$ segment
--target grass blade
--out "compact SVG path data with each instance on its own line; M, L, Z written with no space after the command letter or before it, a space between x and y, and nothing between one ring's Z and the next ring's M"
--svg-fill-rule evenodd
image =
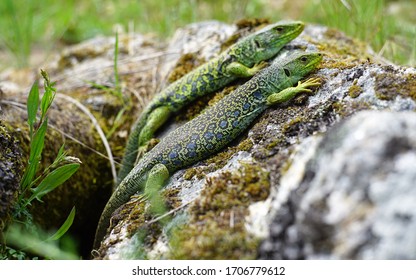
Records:
M75 206L74 206L71 211L69 215L63 224L57 231L57 232L47 239L46 241L55 240L57 240L63 236L68 230L71 226L73 222L75 215Z
M54 83L51 82L49 76L46 71L45 71L41 69L41 74L44 80L44 87L45 91L41 101L41 120L45 117L47 112L52 104L53 101L55 97L56 91L54 87Z
M28 166L23 177L21 186L23 191L28 187L33 180L37 170L38 165L40 160L44 145L44 140L46 132L47 126L47 117L41 125L34 135L31 143L30 150L30 154L29 159Z
M33 135L34 123L35 125L36 119L36 114L38 109L39 103L39 86L38 81L35 81L32 86L28 96L27 102L27 106L28 122L30 130L30 139L32 139Z
M80 164L76 163L71 163L73 164L68 164L60 167L49 173L33 191L34 192L30 198L29 197L28 204L35 198L39 200L41 197L50 192L70 178L79 168Z
M114 54L114 69L115 87L115 91L118 93L120 93L120 84L119 80L118 67L118 56L119 44L118 31L116 31L115 43ZM120 94L121 96L118 96L122 98L122 96L123 95Z
M60 260L65 259L80 259L74 252L69 251L65 251L60 248L58 242L45 242L43 238L47 234L38 228L35 232L29 232L23 227L16 224L12 224L8 229L7 233L8 239L8 244L30 253L34 254L38 256L42 256L48 259L56 259Z

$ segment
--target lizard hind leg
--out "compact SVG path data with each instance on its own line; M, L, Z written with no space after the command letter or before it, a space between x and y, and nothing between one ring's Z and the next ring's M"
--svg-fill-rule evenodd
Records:
M268 63L264 61L261 62L256 64L252 67L251 68L244 65L238 62L233 62L229 64L226 68L226 73L234 76L244 78L248 78L253 76L258 72L264 68L268 66Z
M147 150L149 142L154 136L155 132L166 122L171 114L171 112L168 106L162 106L158 107L151 112L148 117L146 123L139 134L136 160L136 164L144 154Z
M160 196L160 191L165 185L170 176L169 172L165 165L159 163L154 166L149 172L144 191L145 195L148 199L150 204L150 213L157 215L161 215L167 212L165 204L163 199L161 195Z

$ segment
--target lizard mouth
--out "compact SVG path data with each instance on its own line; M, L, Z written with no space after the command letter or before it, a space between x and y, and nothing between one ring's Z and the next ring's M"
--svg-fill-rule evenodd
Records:
M321 62L323 58L323 54L321 53L314 53L317 55L304 67L307 68L315 68L315 66Z
M303 22L297 22L293 24L296 26L293 29L293 30L287 33L282 37L284 38L288 38L286 37L293 38L294 38L301 34L304 29L305 26Z

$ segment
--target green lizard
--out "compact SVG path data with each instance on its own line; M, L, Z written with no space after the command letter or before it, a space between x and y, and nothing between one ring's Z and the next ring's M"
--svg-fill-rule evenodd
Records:
M304 26L303 22L293 21L284 23L277 23L266 27L234 44L217 57L202 65L167 87L157 95L153 99L144 110L139 118L133 127L126 146L125 152L118 175L117 181L117 185L121 182L134 166L138 158L140 158L146 149L146 145L156 132L171 115L179 110L199 97L217 90L223 87L227 84L240 77L250 77L267 65L264 61L274 57L281 49L285 45L295 38L303 31Z
M322 53L310 53L308 54L294 54L279 62L275 62L269 67L261 71L250 80L222 99L202 114L181 126L169 134L149 152L139 162L120 184L109 200L100 218L95 237L94 248L98 248L109 224L112 213L129 199L132 194L148 189L160 189L173 172L190 165L219 151L246 129L257 116L265 110L268 106L288 101L301 92L311 92L307 87L319 85L318 79L311 79L301 84L299 80L316 68L322 58ZM297 87L291 87L297 82Z

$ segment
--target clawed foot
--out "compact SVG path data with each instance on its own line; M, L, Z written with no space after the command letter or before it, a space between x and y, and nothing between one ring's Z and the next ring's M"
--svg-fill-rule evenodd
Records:
M253 74L254 74L263 69L267 67L268 65L269 67L269 63L265 61L261 61L261 62L256 64L251 68L253 72Z
M148 152L160 142L160 140L156 138L153 138L151 139L143 145L138 148L138 151L135 163L136 166L137 164L144 155L144 154Z
M308 88L311 87L316 87L321 85L321 79L316 77L315 78L311 78L303 82L300 82L300 80L295 88L300 92L311 93L312 93L312 90Z
M311 78L302 83L302 82L299 81L297 85L293 87L289 87L277 93L271 94L271 95L267 97L267 105L272 105L281 103L286 102L290 100L300 93L312 93L312 90L308 88L310 87L319 86L321 83L319 78Z
M147 144L146 146L142 146L138 148L137 156L135 161L135 165L139 164L138 163L147 151Z

